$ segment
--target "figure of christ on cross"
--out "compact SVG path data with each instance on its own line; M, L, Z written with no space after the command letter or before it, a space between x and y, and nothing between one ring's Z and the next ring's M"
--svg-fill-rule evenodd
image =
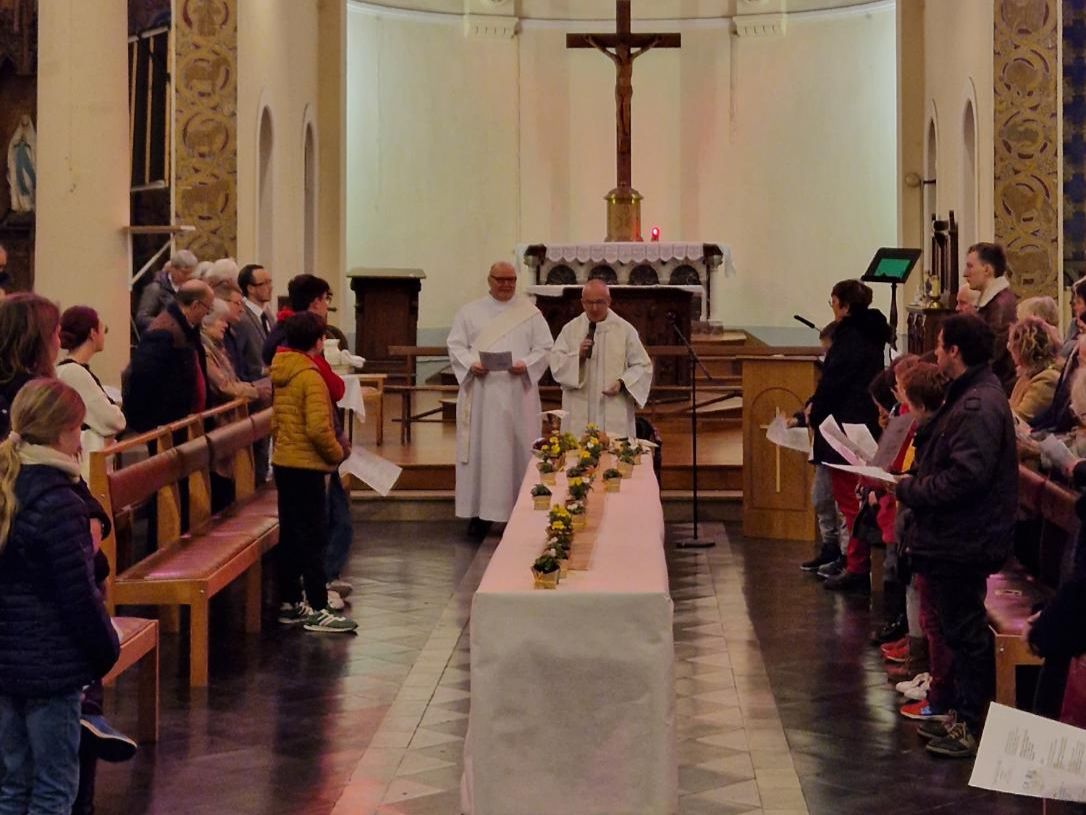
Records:
M681 48L681 33L631 33L631 0L616 0L617 34L567 34L567 48L594 48L605 54L616 64L615 98L616 102L616 133L617 191L632 192L632 149L631 144L632 116L631 111L633 90L632 77L634 59L654 48Z

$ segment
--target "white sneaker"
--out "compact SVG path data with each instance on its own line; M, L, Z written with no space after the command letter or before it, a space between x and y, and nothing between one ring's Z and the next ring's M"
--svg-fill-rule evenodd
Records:
M336 590L328 589L326 593L327 595L327 607L334 611L341 611L345 609L347 604L341 595Z
M900 682L895 685L895 689L900 693L904 693L908 690L917 687L926 682L930 686L931 674L926 672L918 674L910 680Z
M327 609L323 609L313 613L304 623L304 629L308 631L328 633L350 633L355 631L358 626L356 622L340 615L334 614Z
M926 700L930 689L931 681L930 675L925 680L918 685L914 687L906 689L903 693L909 699L918 701L922 700Z

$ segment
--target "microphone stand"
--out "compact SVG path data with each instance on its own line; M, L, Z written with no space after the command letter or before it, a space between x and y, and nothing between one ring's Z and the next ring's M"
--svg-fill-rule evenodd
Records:
M697 419L696 415L697 401L696 376L698 367L703 372L708 382L714 380L703 364L695 350L680 329L674 314L669 314L668 318L676 335L687 351L691 390L691 425L690 430L692 454L691 472L693 499L693 534L691 538L678 539L675 544L677 549L710 548L715 546L715 540L699 538L699 500L697 458Z

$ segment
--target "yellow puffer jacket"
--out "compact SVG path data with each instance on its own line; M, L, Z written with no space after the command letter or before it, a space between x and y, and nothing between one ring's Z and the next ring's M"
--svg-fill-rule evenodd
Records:
M314 362L305 354L295 351L280 351L274 356L269 375L273 386L273 412L272 429L273 447L272 464L281 466L330 472L335 470L344 455L333 425L331 398L326 385Z

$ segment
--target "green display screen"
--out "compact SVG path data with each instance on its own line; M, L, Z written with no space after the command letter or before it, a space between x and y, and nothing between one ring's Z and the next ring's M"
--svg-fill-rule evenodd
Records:
M881 258L874 272L875 277L882 279L901 282L906 278L908 272L914 261L906 258Z

